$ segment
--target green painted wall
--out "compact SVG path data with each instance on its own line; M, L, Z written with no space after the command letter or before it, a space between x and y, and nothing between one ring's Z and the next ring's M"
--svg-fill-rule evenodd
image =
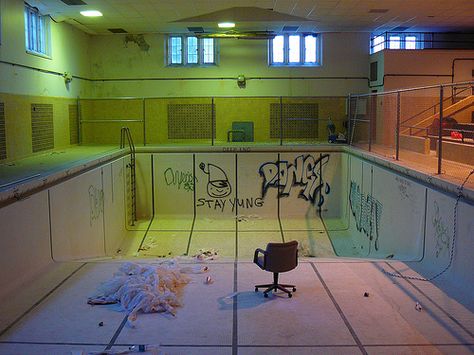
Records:
M242 96L323 96L367 92L368 84L366 79L348 80L343 77L368 77L369 58L368 49L369 33L323 33L322 38L322 65L318 67L299 68L269 67L267 59L267 40L247 40L227 39L219 41L220 57L218 66L202 68L190 67L178 68L165 66L165 36L156 34L145 35L144 39L150 46L148 51L143 51L134 43L125 41L126 35L104 36L92 36L91 41L91 74L94 79L117 79L104 82L98 81L93 83L92 95L100 97L133 96L139 97ZM246 89L238 88L235 78L241 74L249 78ZM154 78L158 80L140 80L145 78ZM288 77L298 77L303 79L288 79ZM119 81L124 78L133 80ZM185 80L191 78L195 80Z

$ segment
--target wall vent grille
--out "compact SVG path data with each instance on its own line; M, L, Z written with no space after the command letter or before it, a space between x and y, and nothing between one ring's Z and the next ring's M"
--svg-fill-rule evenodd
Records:
M303 138L318 138L318 104L310 103L286 103L281 105L276 103L270 105L270 138L280 138L280 127L284 128L282 138L294 138L298 139Z
M32 148L33 152L38 152L55 148L54 147L54 138L53 115L53 104L31 104L31 113L32 135Z
M0 160L3 160L7 158L6 149L6 139L5 122L4 103L0 103Z
M79 126L77 110L78 112L78 106L76 105L69 105L69 122L70 140L70 144L78 144L79 142Z
M213 104L168 104L168 139L211 139L213 131L215 136L216 127L215 120L215 105L213 110Z

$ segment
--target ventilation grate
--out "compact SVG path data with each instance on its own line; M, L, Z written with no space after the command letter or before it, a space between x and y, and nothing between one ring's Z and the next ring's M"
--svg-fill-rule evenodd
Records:
M318 138L318 104L298 103L293 104L270 104L270 138L280 138L280 127L284 128L282 138Z
M33 152L37 152L52 149L54 148L54 139L53 116L53 104L31 104L31 112L32 134L32 148Z
M0 103L0 160L6 159L7 158L6 149L6 143L5 124L4 103Z
M213 131L215 139L215 108L213 111L213 104L168 104L168 139L211 139Z
M78 111L78 106L76 105L69 105L69 124L70 140L70 144L78 144L79 142L79 127L77 111Z

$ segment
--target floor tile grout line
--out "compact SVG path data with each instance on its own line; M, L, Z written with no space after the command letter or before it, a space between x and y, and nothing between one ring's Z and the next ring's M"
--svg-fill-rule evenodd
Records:
M232 353L233 355L237 355L238 351L238 294L237 294L233 297L233 307L232 330ZM237 293L238 288L238 272L237 268L238 264L237 262L234 262L234 278L233 293Z
M122 330L127 322L128 318L128 315L126 315L123 319L119 326L112 337L108 344L105 348L104 350L110 350L114 344L116 340L120 334Z
M239 233L238 228L238 202L235 211L235 256L233 272L233 291L235 295L233 298L232 336L232 355L237 355L238 353L238 302L237 298L238 280L238 269L237 271L238 263L238 237ZM238 200L238 176L237 172L238 166L237 154L235 154L235 172L236 186L235 191L236 197Z
M324 280L312 261L310 264L324 288L335 307L352 336L362 354L367 355L367 351L364 348L354 329L351 325L349 321L346 317L341 308L332 294Z
M150 221L144 235L140 244L137 250L137 253L140 252L145 240L146 240L147 234L148 236L149 229L152 223L153 223L154 217L154 215L150 220Z
M430 297L410 280L402 277L401 279L404 280L410 285L427 299L437 308L443 313L452 321L457 325L470 336L474 339L474 333L471 331L466 327L458 320L448 312L435 301ZM386 262L386 265L396 272L397 274L401 275L401 273L389 263Z
M0 337L1 337L8 331L24 318L27 315L38 306L47 298L51 295L57 290L66 282L87 264L88 263L84 263L81 265L70 274L58 284L54 287L36 302L29 308L24 312L5 328L0 332Z

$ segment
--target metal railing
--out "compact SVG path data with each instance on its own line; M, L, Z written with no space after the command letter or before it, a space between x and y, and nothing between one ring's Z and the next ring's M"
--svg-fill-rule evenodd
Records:
M418 164L434 165L436 161L436 174L442 174L449 170L449 174L456 174L456 169L464 171L465 167L472 165L472 154L451 144L456 143L472 146L474 142L474 117L470 114L474 107L472 96L474 92L474 81L434 85L375 93L356 95L350 95L348 108L349 116L350 140L349 144L399 160L413 160ZM426 155L416 157L413 153L421 153ZM436 152L436 158L431 154L431 150ZM459 149L459 153L454 153L454 149ZM425 152L428 145L429 151ZM447 153L442 151L448 149ZM402 159L400 153L404 155Z
M135 146L133 142L132 136L128 127L122 127L121 130L120 147L121 149L125 148L126 141L130 150L130 162L127 166L130 170L130 192L131 192L130 196L132 204L131 219L131 225L133 225L137 219L136 214L136 196L137 198L136 189L136 155Z

